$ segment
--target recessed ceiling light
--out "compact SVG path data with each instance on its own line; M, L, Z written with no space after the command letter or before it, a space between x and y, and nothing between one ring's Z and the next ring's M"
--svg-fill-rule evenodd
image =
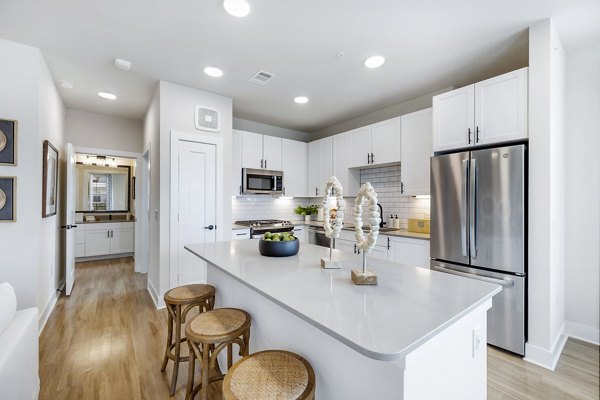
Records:
M231 15L237 17L244 17L248 15L250 11L250 6L246 0L224 0L223 5L224 9Z
M303 104L307 103L309 101L308 97L304 96L297 96L299 97L295 97L294 100L296 103Z
M216 67L212 66L208 66L204 68L204 73L212 77L220 77L223 75L223 71L220 69Z
M377 68L381 66L385 63L385 59L384 57L379 55L375 55L370 57L365 60L364 65L368 68Z
M61 86L62 87L66 89L73 89L74 85L70 82L66 81L60 81L59 83Z
M98 92L98 96L99 96L105 99L112 100L116 100L117 98L117 96L111 93L105 92Z
M123 59L117 58L115 58L114 63L115 67L120 70L125 71L130 71L132 66L131 62Z

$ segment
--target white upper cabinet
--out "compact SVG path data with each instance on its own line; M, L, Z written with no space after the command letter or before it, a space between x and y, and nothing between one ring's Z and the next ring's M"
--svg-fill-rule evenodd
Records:
M247 132L240 131L242 147L242 162L241 164L242 168L253 168L258 169L263 168L264 163L263 152L263 135Z
M350 143L349 162L349 168L366 166L370 165L371 141L371 126L366 126L349 131L345 133L349 136Z
M414 113L403 115L401 118L401 157L402 161L401 168L401 193L408 195L430 195L430 158L433 154L432 135L432 109L428 108Z
M401 160L401 128L400 117L397 117L371 125L371 164L374 165L385 164L397 162Z
M364 127L359 128L346 132L350 137L351 142L349 167L353 168L393 163L400 162L400 148L401 144L400 131L400 117L396 117L388 120Z
M241 136L241 150L242 154L241 159L241 168L247 168L281 170L282 164L281 152L282 140L281 138L264 135L248 132L238 131Z
M332 136L318 140L309 143L309 163L308 167L309 175L308 196L319 196L323 195L323 191L327 180L333 173L333 167Z
M441 151L480 145L523 139L527 138L527 103L528 67L496 77L433 97L433 135L434 151Z
M349 132L333 136L333 175L337 177L343 189L345 196L354 196L358 192L360 185L360 170L354 170L348 169L352 166L350 165L351 153L351 145L352 145L350 132Z
M263 150L264 168L271 170L282 170L282 138L264 135L263 138Z
M527 138L527 103L528 69L524 68L519 70L483 81L475 84L475 144L486 144Z
M242 153L241 132L234 130L232 134L232 196L238 196L242 194L242 176L241 172L242 164Z
M465 87L441 94L433 97L433 142L435 151L440 151L463 147L471 145L473 141L474 123L474 85L470 85Z
M298 197L307 196L308 180L308 143L285 139L282 139L281 154L283 161L282 169L284 173L284 195Z

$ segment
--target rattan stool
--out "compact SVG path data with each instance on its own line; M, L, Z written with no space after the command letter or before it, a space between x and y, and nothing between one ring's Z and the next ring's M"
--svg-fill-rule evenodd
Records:
M251 318L249 314L243 310L232 308L221 308L200 314L189 322L186 327L186 335L190 349L190 354L188 368L188 380L186 392L186 399L191 400L200 391L200 400L208 400L208 383L223 379L225 375L221 374L209 378L210 371L217 366L217 356L223 349L227 348L227 365L228 369L232 367L232 356L233 344L237 344L239 348L239 356L246 356L249 351L249 345ZM200 360L201 372L201 382L194 388L194 371L196 358Z
M310 364L303 358L296 354L281 350L269 350L255 353L237 362L227 373L223 383L223 400L296 400L315 399L315 374Z
M186 362L189 358L180 356L180 345L188 339L181 337L181 324L185 322L188 312L197 306L200 313L212 310L214 306L215 296L215 289L212 285L198 284L193 284L176 287L170 290L165 293L164 298L168 312L168 330L167 343L161 371L165 371L169 359L174 362L172 378L170 388L170 394L172 397L175 393L180 362ZM173 328L175 328L175 338L173 338Z

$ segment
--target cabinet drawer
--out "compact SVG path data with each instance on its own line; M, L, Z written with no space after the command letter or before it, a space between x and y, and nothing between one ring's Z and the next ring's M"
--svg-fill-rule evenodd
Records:
M430 242L427 240L407 238L392 238L390 242L390 260L396 262L410 266L429 268L430 252Z
M233 240L237 240L250 239L250 230L248 229L234 229L236 230L232 230L232 238Z

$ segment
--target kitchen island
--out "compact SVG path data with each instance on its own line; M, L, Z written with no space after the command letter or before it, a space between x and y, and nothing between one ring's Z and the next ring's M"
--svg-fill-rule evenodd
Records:
M502 289L498 285L374 259L369 262L369 269L378 273L378 286L355 286L350 279L350 269L359 267L360 259L353 255L335 251L334 258L345 263L341 270L325 270L320 267L319 258L328 256L329 249L303 243L297 256L282 258L262 257L258 251L258 242L254 240L236 241L189 245L187 249L207 263L207 282L217 287L216 307L236 307L244 309L252 315L250 352L268 349L286 349L300 354L312 364L317 378L317 398L329 400L342 399L398 399L415 400L438 399L485 400L487 391L486 362L486 317L494 295ZM205 263L199 259L199 269Z

